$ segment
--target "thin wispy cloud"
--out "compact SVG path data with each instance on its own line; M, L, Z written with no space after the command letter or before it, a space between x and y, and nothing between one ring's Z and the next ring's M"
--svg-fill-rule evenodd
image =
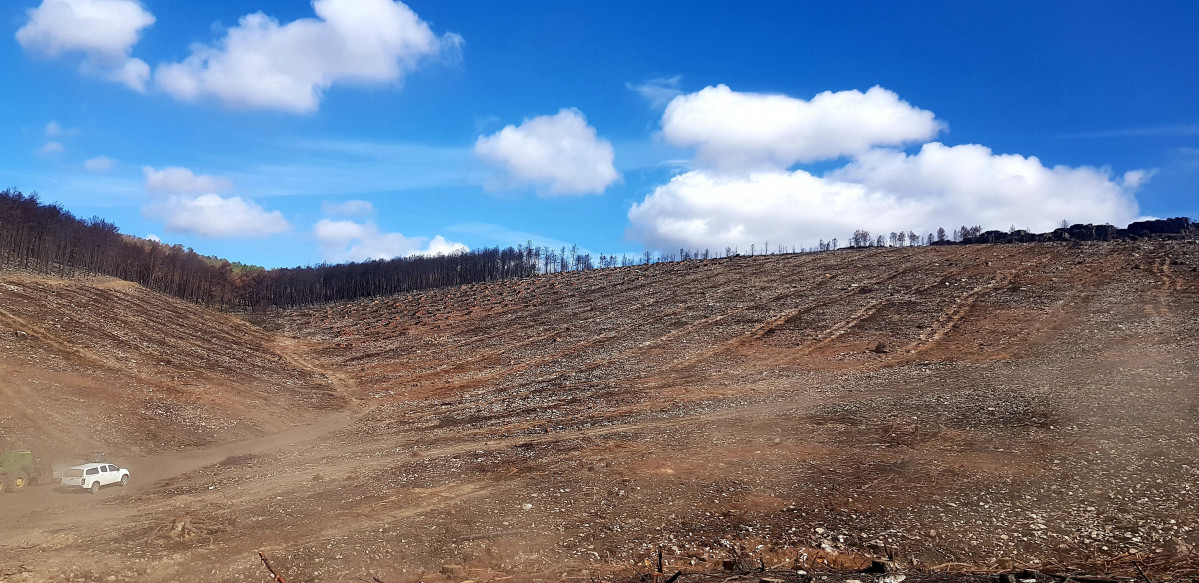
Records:
M223 161L230 167L223 173L235 179L241 191L258 196L320 195L325 196L357 196L436 188L478 186L483 184L486 176L477 167L470 147L444 147L396 141L337 139L303 139L277 141L271 156L248 165L241 165L234 158Z
M89 171L96 172L106 172L113 169L116 165L117 161L109 157L101 155L84 161L84 168Z
M44 128L44 133L47 138L58 138L66 136L72 136L77 135L81 132L75 128L67 128L57 121L49 121Z
M1110 138L1133 137L1170 137L1199 136L1199 124L1182 124L1178 125L1167 125L1088 132L1067 135L1063 138Z
M56 141L49 141L44 144L38 149L38 153L44 156L51 156L63 153L66 150L64 145L60 142Z
M502 246L531 243L536 247L544 247L552 249L569 248L572 243L556 238L517 229L513 229L495 224L479 222L471 222L451 225L445 228L445 232L466 236L483 242L485 246Z
M337 216L369 216L374 214L375 210L373 204L368 201L355 199L341 202L322 201L321 206L322 213L326 215Z
M1175 154L1182 164L1189 167L1199 167L1199 148L1191 147L1180 147L1175 150Z
M673 99L684 93L680 87L681 75L652 79L641 84L626 83L627 88L638 93L655 108L662 108Z

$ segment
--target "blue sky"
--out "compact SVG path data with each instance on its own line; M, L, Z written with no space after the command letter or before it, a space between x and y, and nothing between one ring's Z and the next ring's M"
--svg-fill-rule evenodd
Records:
M0 179L82 216L101 215L127 232L250 263L281 266L515 243L576 244L595 253L779 243L807 246L832 237L846 238L856 224L880 232L980 224L987 228L1044 227L1065 220L1121 223L1143 216L1199 216L1195 185L1199 176L1198 5L1190 2L928 3L911 6L893 2L781 3L606 2L594 3L335 0L188 2L116 0L20 0L0 5L0 72ZM249 75L229 74L230 64L260 58L269 64ZM251 26L242 17L265 14Z

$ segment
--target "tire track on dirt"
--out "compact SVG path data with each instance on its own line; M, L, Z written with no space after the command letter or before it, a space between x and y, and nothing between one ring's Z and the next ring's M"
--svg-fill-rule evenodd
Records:
M989 282L976 286L965 293L958 296L949 307L935 320L933 324L914 341L902 347L900 352L922 352L938 342L958 326L982 297L1002 286L1010 284L1017 274L1029 272L1048 261L1044 258L1037 258L1033 266L1027 266L1019 271L997 272ZM921 292L927 291L946 281L946 276L941 279L920 288ZM1019 256L1019 252L1013 252L1003 259L1009 259ZM953 275L960 275L960 271Z
M738 336L714 348L671 364L668 370L674 370L684 367L689 367L701 361L710 359L717 355L737 349L754 340L759 339L782 324L769 325L774 321L778 321L779 316L764 323L750 332ZM850 291L842 294L799 307L794 312L787 320L789 321L802 314L818 308L836 304L861 293L857 286ZM911 266L905 265L883 277L858 285L878 285L894 278L909 270ZM782 297L800 295L791 290L756 305L761 306ZM816 282L809 291L813 291L828 280ZM845 322L839 322L828 329L829 333L840 326Z
M0 307L0 320L8 323L14 330L23 332L31 338L39 341L48 347L65 354L76 356L88 362L107 368L112 368L101 359L80 349L62 342L57 335L39 326L35 325L16 315Z
M1015 274L1000 276L985 284L977 286L957 298L929 329L920 335L917 340L904 346L901 350L905 352L920 352L938 342L954 329L968 314L982 296L1000 286L1010 283Z
M299 347L299 340L278 334L268 346L271 350L294 368L308 373L313 376L325 378L329 383L332 391L343 397L355 400L357 383L350 378L346 373L330 371L315 365L299 355L308 352Z
M775 365L784 364L793 360L795 356L804 356L830 344L838 338L853 330L880 310L894 302L895 298L882 298L871 302L846 318L835 323L817 334L815 341L802 345L795 351L787 355L769 359L765 362ZM937 288L951 280L959 277L975 266L960 266L942 273L932 281L911 289L908 293L919 295ZM790 318L793 319L811 310L836 304L849 299L858 293L858 289L840 295L820 304L811 306L808 310L801 310ZM888 275L880 280L858 285L873 287L893 280L907 273L915 273L916 265L909 265ZM950 315L944 314L935 321L940 324L950 318L950 328L962 318L968 310L952 315L959 307L962 298L958 297L948 311ZM1007 261L1028 253L1019 249L1003 256L1001 260ZM937 337L938 339L950 330L945 327ZM907 350L921 342L916 341L903 349ZM939 325L933 325L931 330L940 330ZM779 323L772 329L777 329L786 324ZM931 332L926 332L921 339L929 336Z
M767 322L752 333L752 340L759 340L791 322L800 316L817 308L829 306L860 293L861 286L853 288L855 290L825 301L800 307L785 313L774 319ZM913 266L906 265L880 279L860 285L872 286L880 285L893 280L906 273L910 272Z
M1172 313L1169 303L1169 296L1171 291L1181 290L1181 283L1171 274L1169 266L1172 260L1167 256L1163 256L1154 260L1150 271L1158 281L1147 295L1151 298L1153 303L1146 307L1152 317L1165 319L1171 317Z
M860 323L874 314L883 306L891 302L888 298L873 301L844 320L840 321L817 335L817 340L802 347L795 353L801 356L809 354L815 350L826 346L855 327Z

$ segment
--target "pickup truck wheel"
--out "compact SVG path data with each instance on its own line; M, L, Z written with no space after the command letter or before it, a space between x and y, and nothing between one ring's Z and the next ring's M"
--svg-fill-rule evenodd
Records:
M93 482L90 488L90 492L93 494L97 494L99 492L100 488L100 482L98 481L94 481L96 482Z
M129 476L127 475L123 475L120 481L120 485L123 487L127 486L127 485L129 481Z
M15 493L20 492L24 490L27 484L27 477L23 474L17 474L15 478L11 483L11 491Z

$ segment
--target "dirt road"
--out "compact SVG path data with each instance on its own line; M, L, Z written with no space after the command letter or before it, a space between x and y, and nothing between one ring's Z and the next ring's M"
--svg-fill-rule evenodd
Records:
M19 527L27 523L37 529L47 526L37 519L50 508L70 516L95 506L95 500L104 500L134 495L162 488L164 483L172 479L200 469L216 465L232 457L270 455L306 447L313 441L328 438L335 433L349 428L354 420L354 413L340 411L315 423L259 437L203 448L149 456L107 460L129 470L132 480L127 487L107 486L97 494L50 485L31 487L20 495L0 497L0 520L7 526L0 535L0 545L30 534Z

